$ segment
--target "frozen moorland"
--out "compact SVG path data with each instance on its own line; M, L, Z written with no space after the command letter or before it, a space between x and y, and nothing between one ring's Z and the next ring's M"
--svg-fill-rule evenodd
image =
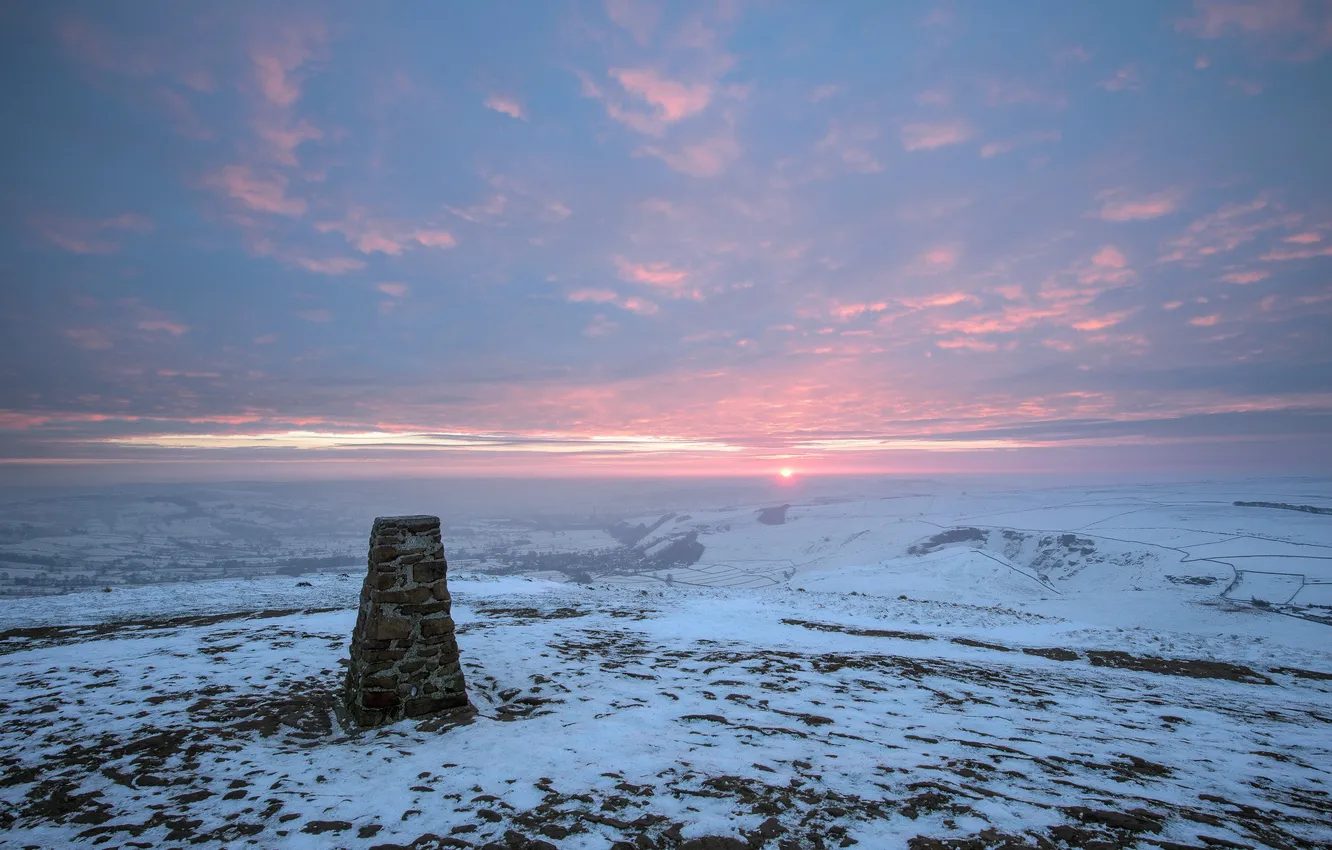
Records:
M361 575L276 576L141 586L0 601L0 847L196 847L799 848L859 846L874 848L1320 848L1332 845L1332 521L1332 482L1303 480L962 492L920 484L890 495L800 493L752 504L680 504L605 528L526 527L520 556L452 558L453 616L475 712L363 731L346 727L337 708Z

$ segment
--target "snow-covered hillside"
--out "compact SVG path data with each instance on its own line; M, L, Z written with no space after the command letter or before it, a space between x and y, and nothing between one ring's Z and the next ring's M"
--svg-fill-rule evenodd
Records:
M647 551L690 535L705 547L696 564L594 576L590 585L456 571L451 580L460 647L476 714L361 731L344 728L335 713L360 576L272 577L79 593L0 606L0 846L209 847L792 848L849 846L965 850L1000 847L1328 847L1332 838L1332 634L1316 591L1332 572L1332 516L1232 504L1238 499L1327 506L1325 481L1155 487L823 499L681 509L634 545ZM789 502L779 522L762 511Z

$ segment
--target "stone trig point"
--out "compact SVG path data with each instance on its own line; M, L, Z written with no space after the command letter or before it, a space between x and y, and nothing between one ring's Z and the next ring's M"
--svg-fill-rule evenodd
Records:
M345 690L345 706L358 725L368 726L428 715L468 704L450 612L450 598L446 581L447 567L442 544L439 518L432 516L377 517L371 532L368 570L360 597L359 613L352 638Z

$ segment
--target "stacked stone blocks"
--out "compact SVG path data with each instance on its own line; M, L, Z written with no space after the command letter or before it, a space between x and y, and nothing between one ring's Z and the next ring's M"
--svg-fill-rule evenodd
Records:
M422 717L468 704L450 612L450 598L447 587L447 566L441 541L440 520L432 516L377 517L372 528L368 568L361 595L345 689L346 709L359 726L373 726L406 718Z

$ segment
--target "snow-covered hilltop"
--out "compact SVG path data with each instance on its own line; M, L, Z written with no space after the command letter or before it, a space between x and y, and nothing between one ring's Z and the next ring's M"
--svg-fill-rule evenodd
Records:
M505 556L451 558L453 610L474 716L465 722L407 721L364 733L344 728L335 715L361 573L169 584L0 602L0 846L207 847L792 848L849 846L962 850L1002 847L1327 847L1332 837L1332 608L1332 516L1236 501L1329 507L1329 481L1002 492L903 492L890 497L797 497L731 506L683 504L606 529L526 527L519 539L493 525L493 540L509 540Z

